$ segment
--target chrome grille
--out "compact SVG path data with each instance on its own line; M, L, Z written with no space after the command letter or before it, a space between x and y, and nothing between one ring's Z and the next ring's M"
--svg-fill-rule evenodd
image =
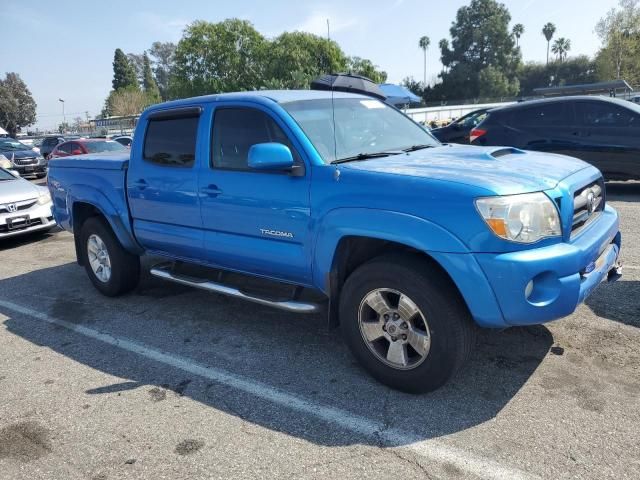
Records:
M30 200L26 200L15 202L16 210L14 211L19 211L28 209L32 207L37 201L37 199L28 199ZM0 204L0 213L5 213L9 212L8 204Z
M37 164L37 158L35 157L29 157L31 158L26 158L14 159L14 163L21 166L26 165L30 165Z
M605 188L603 178L597 181L589 184L579 189L574 193L573 210L573 216L571 234L573 235L577 233L587 225L597 218L604 209L605 203L604 190Z

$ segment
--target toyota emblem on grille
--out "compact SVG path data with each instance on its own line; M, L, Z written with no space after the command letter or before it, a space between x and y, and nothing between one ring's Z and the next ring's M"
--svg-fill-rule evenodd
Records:
M592 191L590 191L587 196L587 210L590 215L593 214L596 208L595 195Z
M17 211L18 209L17 205L15 203L11 203L6 205L7 210L9 213L13 213Z

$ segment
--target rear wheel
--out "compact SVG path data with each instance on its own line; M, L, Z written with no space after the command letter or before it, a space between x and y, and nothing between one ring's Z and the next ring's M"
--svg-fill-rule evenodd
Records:
M102 294L109 296L117 296L133 290L138 284L140 273L140 264L139 257L126 251L122 246L108 224L99 217L91 217L83 224L80 236L81 253L86 272L94 285Z
M431 264L418 257L397 255L377 258L361 266L348 277L341 294L340 311L340 321L344 337L352 352L368 372L378 380L396 389L413 393L432 391L443 385L457 372L469 355L475 338L475 328L463 300L452 282Z

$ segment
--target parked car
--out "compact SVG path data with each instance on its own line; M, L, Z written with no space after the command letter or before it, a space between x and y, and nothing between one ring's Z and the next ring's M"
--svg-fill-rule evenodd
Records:
M488 109L484 108L473 111L457 119L448 125L438 128L432 129L431 132L437 139L444 143L455 143L468 144L470 141L470 131L474 128L485 118Z
M29 233L47 231L55 226L55 221L53 220L51 196L47 188L36 185L24 179L17 177L10 171L0 168L0 240L6 238Z
M97 154L51 160L49 180L57 223L74 234L77 257L95 288L110 297L134 290L140 276L140 256L148 252L166 258L151 268L152 276L296 313L317 312L326 307L330 325L340 324L345 339L355 356L375 378L395 388L415 392L432 390L444 384L463 364L473 344L475 325L497 328L544 323L570 314L605 278L617 279L620 241L618 213L606 203L601 172L580 160L535 152L441 144L424 129L397 110L373 98L352 93L309 91L264 91L214 95L170 102L150 107L140 117L131 150L118 155Z
M507 145L522 149L564 154L579 158L597 167L608 180L640 179L640 106L627 101L605 97L575 96L522 102L489 111L487 116L471 133L471 144L485 146Z
M30 147L11 137L2 137L0 140L0 153L10 161L13 169L17 171L22 175L34 175L38 178L42 178L46 176L47 168L47 162L40 154L36 152Z
M44 138L40 146L40 152L46 159L49 156L55 147L55 146L64 142L65 138L61 136L50 136Z
M132 141L133 140L131 136L123 135L124 136L119 136L113 137L113 140L121 144L126 147L130 148Z
M120 143L110 140L95 138L89 138L87 139L78 139L64 142L56 146L49 156L50 159L75 155L81 155L91 153L130 151Z

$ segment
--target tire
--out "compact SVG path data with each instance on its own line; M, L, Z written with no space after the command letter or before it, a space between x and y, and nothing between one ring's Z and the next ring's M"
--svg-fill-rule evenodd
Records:
M429 261L418 256L408 255L390 255L376 258L357 268L346 280L340 298L340 323L344 339L355 357L375 379L395 389L410 393L422 393L435 390L445 384L461 367L467 359L475 342L476 327L460 294L451 280ZM381 334L385 335L376 340L367 341ZM384 311L388 312L388 321L384 317ZM380 303L378 293L385 302ZM380 324L386 326L381 333Z
M131 291L137 286L140 276L140 262L139 257L126 251L122 246L108 224L101 217L91 217L84 222L80 234L80 246L82 261L88 276L96 289L106 296L115 297ZM106 251L106 258L101 256L104 263L110 265L107 276L105 267L94 272L95 259L100 262L95 253L96 245L100 245L98 252ZM90 239L92 243L89 245Z

